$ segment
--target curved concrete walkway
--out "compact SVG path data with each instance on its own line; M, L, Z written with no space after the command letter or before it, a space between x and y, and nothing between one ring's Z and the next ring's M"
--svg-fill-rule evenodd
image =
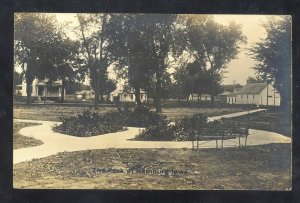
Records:
M60 152L69 151L76 151L92 149L119 148L191 148L191 142L189 141L178 142L170 141L133 141L127 140L135 137L142 128L138 128L130 127L125 131L89 137L76 137L54 132L52 130L52 126L60 122L39 121L33 120L13 119L16 121L22 122L39 123L43 125L27 127L20 130L20 133L25 136L36 138L44 142L44 144L35 147L25 148L14 150L13 157L13 163L15 164L24 161L28 161L33 159L46 157ZM273 143L291 143L291 139L277 133L250 129L249 131L250 135L248 136L247 145L259 145ZM201 148L215 148L215 141L201 141L199 143ZM224 147L233 147L238 146L238 139L230 139L224 141ZM231 114L234 116L224 115L227 117L241 116L241 113L247 114L249 112L241 112L239 113ZM208 120L220 119L222 116L220 117L212 117Z

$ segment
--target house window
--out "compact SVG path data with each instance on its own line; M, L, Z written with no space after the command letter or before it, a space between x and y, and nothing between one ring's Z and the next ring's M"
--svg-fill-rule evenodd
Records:
M253 95L253 100L255 97L255 95Z
M140 98L143 99L143 95L141 93Z
M235 97L235 102L233 103L236 103L236 99Z
M131 95L131 100L133 100L133 95Z
M247 98L248 100L248 96L247 94Z

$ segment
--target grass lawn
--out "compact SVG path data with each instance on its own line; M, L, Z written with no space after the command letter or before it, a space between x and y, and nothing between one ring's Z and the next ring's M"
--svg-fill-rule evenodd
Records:
M292 133L291 130L291 117L290 117L286 114L277 110L266 110L268 111L263 111L255 113L248 115L240 116L232 119L241 123L248 125L250 125L250 128L255 129L269 131L278 133L291 137Z
M276 190L289 190L291 187L291 144L270 144L261 146L254 146L243 148L211 149L202 149L198 151L193 151L189 149L104 149L75 152L66 152L57 154L46 158L33 160L29 162L24 162L14 165L13 174L13 181L14 188L55 188L68 189L72 188L91 189L181 189L193 190L216 189L239 189ZM173 171L166 175L163 170Z
M39 105L33 105L29 106L23 105L15 105L13 109L14 113L14 118L23 119L37 120L58 121L60 117L65 116L72 116L77 115L87 109L89 107L77 106L67 106L49 105L45 105L41 104ZM191 116L198 113L202 113L208 116L213 116L220 115L242 111L245 109L242 108L163 108L162 113L168 117L172 121L180 119L185 116ZM99 106L98 112L103 113L110 111L117 110L116 107L108 106ZM153 111L156 109L152 109Z
M25 127L40 125L41 124L24 123L18 122L14 122L13 125L13 148L14 150L17 149L36 146L43 144L43 142L37 139L31 137L27 137L22 135L19 133L20 129L24 128Z

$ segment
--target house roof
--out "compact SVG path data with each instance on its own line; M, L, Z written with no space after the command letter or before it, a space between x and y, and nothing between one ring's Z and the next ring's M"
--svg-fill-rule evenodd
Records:
M231 93L226 96L228 97L236 97L237 95L237 93Z
M48 85L53 86L62 86L62 81L54 81L50 84L47 84L48 81L44 80L38 80L37 85L38 86L44 86Z
M226 96L231 94L231 92L226 91L221 93L220 92L219 96Z
M75 94L79 95L83 94L81 95L86 94L92 94L95 92L92 90L83 90L79 91L76 91Z
M267 83L251 83L247 84L240 89L239 90L237 93L238 94L257 94L261 92L267 85Z
M132 89L126 91L126 90L117 89L110 93L112 95L116 95L124 93L125 94L134 94L134 90ZM142 89L140 89L140 94L146 94L146 91Z

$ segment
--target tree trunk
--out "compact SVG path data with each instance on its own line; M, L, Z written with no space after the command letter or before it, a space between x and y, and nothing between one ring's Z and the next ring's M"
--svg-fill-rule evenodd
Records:
M101 103L104 103L104 98L103 94L99 94Z
M214 95L212 93L210 94L211 98L210 106L213 107L214 105Z
M157 74L157 79L156 86L155 90L156 88L156 113L160 113L162 112L161 105L161 78L160 74Z
M98 109L99 99L99 90L97 86L94 91L95 95L94 102L94 109L97 110Z
M31 82L27 82L26 89L27 96L26 103L27 105L31 104L31 100L32 88L32 82L30 83Z
M64 98L65 94L64 96L65 88L65 78L63 78L62 83L61 96L61 102L64 103Z
M142 105L140 97L140 89L138 86L133 89L136 91L134 91L136 103L137 105L137 107L141 107Z

